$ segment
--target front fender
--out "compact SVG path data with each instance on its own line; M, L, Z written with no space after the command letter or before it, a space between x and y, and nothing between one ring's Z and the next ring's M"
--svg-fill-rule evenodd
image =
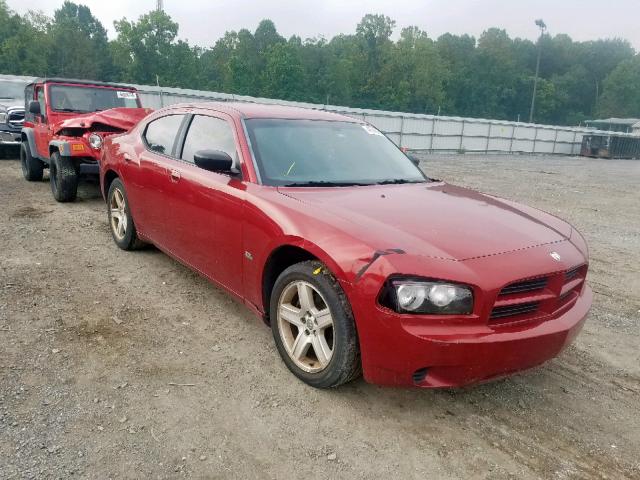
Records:
M38 153L35 140L35 133L32 127L23 127L21 132L24 143L25 139L26 141L32 157L37 158L42 158Z

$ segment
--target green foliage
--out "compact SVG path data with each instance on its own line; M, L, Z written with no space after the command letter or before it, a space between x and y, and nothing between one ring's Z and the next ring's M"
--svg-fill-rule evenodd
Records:
M299 55L299 51L296 47L295 43L278 43L268 46L264 54L265 64L266 64L262 74L263 96L281 99L294 100L299 98L303 95L304 71Z
M109 41L104 27L86 6L65 0L52 18L33 12L21 16L10 10L4 0L0 0L0 71L16 74L77 77L146 84L219 91L238 94L369 108L513 120L528 118L538 51L538 43L508 36L505 30L490 28L477 39L467 35L444 34L435 40L415 26L405 28L394 38L396 23L385 15L365 15L351 35L343 34L330 39L283 38L271 20L264 19L253 32L247 29L229 32L206 48L193 47L179 38L179 25L163 12L152 11L133 21L124 18L114 22L116 37ZM545 35L540 42L542 52L535 117L537 123L574 124L596 115L640 117L640 60L628 42L616 38L575 43L567 34Z
M608 75L604 82L604 92L600 100L599 109L602 116L631 117L637 118L640 111L640 54L618 64L614 70Z
M65 1L60 9L56 10L53 21L50 25L47 32L51 42L49 43L48 68L57 75L74 78L105 79L110 73L108 42L106 31L100 22L91 13L88 7ZM59 45L73 46L73 48L51 48Z

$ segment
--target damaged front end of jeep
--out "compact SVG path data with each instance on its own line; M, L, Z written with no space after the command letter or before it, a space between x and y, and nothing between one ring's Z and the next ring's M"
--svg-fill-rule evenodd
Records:
M81 115L54 124L52 128L54 137L50 143L64 156L72 157L81 163L96 163L100 158L102 146L106 137L112 135L126 132L132 128L143 118L153 111L143 108L115 108L108 110Z

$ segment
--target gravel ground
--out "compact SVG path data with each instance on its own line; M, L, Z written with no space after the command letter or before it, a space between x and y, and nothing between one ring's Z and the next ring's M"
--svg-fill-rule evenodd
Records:
M357 381L335 391L317 391L297 381L279 360L268 328L223 292L155 249L125 254L111 241L104 206L96 184L85 183L75 204L56 204L46 182L30 184L22 180L18 161L0 160L0 478L292 478L364 478L611 479L640 478L640 354L639 343L640 303L640 162L569 158L467 155L463 156L425 156L422 166L430 176L527 203L566 218L583 232L590 244L592 259L589 280L596 293L594 307L581 336L561 357L534 371L478 387L447 391L381 388Z

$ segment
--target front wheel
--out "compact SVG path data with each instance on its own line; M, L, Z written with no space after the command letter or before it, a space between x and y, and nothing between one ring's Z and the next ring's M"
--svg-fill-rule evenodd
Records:
M79 180L79 174L78 170L70 157L62 156L57 151L51 154L50 171L49 173L52 192L55 199L59 202L71 202L76 199Z
M133 250L141 248L145 244L138 237L134 222L130 212L127 196L123 184L120 179L115 178L110 185L107 197L108 215L112 236L116 244L123 250Z
M327 388L336 387L357 378L361 372L360 355L356 327L348 300L337 281L324 265L316 261L307 261L290 266L278 278L271 293L270 312L271 328L279 354L291 372L304 382L316 388Z

